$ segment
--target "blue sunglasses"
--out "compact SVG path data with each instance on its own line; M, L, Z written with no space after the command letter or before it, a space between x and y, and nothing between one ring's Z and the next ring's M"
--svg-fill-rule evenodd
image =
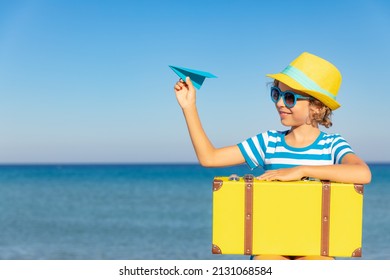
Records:
M291 91L286 91L282 92L279 87L273 86L275 87L271 87L271 100L276 104L280 99L282 96L285 105L287 108L291 108L295 106L296 102L298 99L305 100L310 100L314 99L311 97L303 96L298 94Z

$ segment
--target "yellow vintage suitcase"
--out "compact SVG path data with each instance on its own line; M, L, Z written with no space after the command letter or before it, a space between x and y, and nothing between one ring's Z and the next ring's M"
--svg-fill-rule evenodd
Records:
M247 255L270 254L297 256L314 256L361 257L362 229L363 185L336 183L325 181L270 182L257 180L251 174L240 177L233 175L229 177L215 177L213 183L213 208L212 253L217 254L243 254Z

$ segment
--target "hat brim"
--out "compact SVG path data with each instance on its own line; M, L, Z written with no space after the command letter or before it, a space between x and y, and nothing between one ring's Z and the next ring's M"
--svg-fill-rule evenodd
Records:
M319 92L311 90L309 90L303 86L295 80L289 76L282 73L278 73L276 74L267 74L266 76L277 80L283 83L296 90L298 90L308 94L313 97L317 99L327 106L332 110L334 110L338 109L341 105L335 100Z

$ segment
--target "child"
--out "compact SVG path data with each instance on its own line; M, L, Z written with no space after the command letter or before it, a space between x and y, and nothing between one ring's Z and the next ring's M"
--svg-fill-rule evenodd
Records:
M196 92L188 76L185 82L181 80L175 84L174 88L177 99L183 111L189 132L196 154L201 165L209 167L219 167L237 165L246 162L252 169L262 165L266 172L257 179L270 181L275 180L285 181L300 180L304 177L308 177L339 182L367 184L371 181L371 172L366 163L354 153L348 143L338 134L328 134L320 131L319 125L323 125L328 128L332 125L330 118L332 112L341 106L336 100L341 81L341 74L333 64L315 55L305 52L300 55L280 73L267 75L275 80L271 89L271 99L274 103L282 124L291 128L285 131L276 131L272 130L264 132L235 145L219 148L213 146L202 127L196 108ZM299 257L260 255L254 259L332 259L325 257Z

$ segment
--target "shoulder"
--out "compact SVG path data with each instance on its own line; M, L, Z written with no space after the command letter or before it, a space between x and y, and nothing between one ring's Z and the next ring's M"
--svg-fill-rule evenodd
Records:
M266 143L273 142L279 142L283 141L285 135L287 131L268 130L266 131L265 131L256 135L256 136L249 138L252 139L254 141L260 141L266 144Z
M284 135L285 135L287 131L267 130L245 140L240 143L239 145L244 146L248 146L254 148L260 148L264 149L270 145L272 146L276 145L278 145L276 144L284 141Z
M262 135L267 135L269 137L273 137L277 138L284 137L288 131L283 131L273 130L269 130L264 132L263 131Z
M247 139L260 138L277 138L285 135L287 131L286 131L269 130L261 132L254 136Z
M344 141L346 141L340 134L336 133L330 133L330 134L323 132L321 132L321 139L327 142Z
M322 137L320 141L319 140L319 144L329 148L338 150L341 149L351 149L351 147L350 145L340 134L336 133L329 134L322 132Z

